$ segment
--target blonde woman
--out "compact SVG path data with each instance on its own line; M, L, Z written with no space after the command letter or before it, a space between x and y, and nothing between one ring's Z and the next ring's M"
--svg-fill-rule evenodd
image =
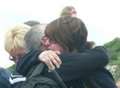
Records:
M25 34L29 31L30 27L24 24L20 24L18 25L14 26L16 27L11 28L11 30L8 30L8 31L5 36L5 50L10 54L9 58L11 59L9 60L15 61L13 62L17 63L18 59L24 55L25 53L25 43L24 38Z
M24 53L25 55L25 46L24 37L27 32L30 28L29 26L22 24L18 24L20 25L17 25L9 30L8 31L5 36L5 49L10 55L10 59L14 61L16 64L18 60L18 59L22 57L23 55ZM11 76L11 72L10 72L3 68L0 68L0 87L5 88L11 88L11 82L10 80ZM15 65L11 66L14 67L15 67ZM22 76L21 77L22 79Z

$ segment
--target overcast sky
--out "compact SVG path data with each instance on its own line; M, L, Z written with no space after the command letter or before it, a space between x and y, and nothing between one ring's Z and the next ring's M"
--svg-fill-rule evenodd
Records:
M11 63L8 59L8 55L4 50L4 33L11 27L16 24L21 23L28 20L37 20L41 22L39 23L47 23L59 17L61 10L66 6L71 5L75 7L77 11L78 15L77 16L82 19L85 23L88 29L89 34L88 39L88 40L92 40L96 42L97 45L102 45L107 42L110 41L116 37L120 37L120 1L118 0L0 0L0 40L0 56L1 54L0 62L0 66L5 67L11 65Z

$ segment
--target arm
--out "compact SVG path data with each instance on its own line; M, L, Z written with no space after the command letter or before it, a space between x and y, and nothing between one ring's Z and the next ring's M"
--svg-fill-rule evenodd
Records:
M64 80L69 80L79 78L85 77L90 75L97 70L101 68L105 68L103 67L106 66L108 62L108 56L106 50L102 47L95 47L97 48L90 49L85 51L81 53L62 53L59 57L61 58L62 62L60 69L57 69L58 72ZM41 61L45 63L45 64L49 64L50 62L54 64L52 65L56 64L54 62L55 59L51 59L47 58L45 57L48 56L48 52L46 55L44 54L46 53L42 53L45 55L42 55L42 56L46 56L42 58L44 59L40 59L40 56L39 59L44 61ZM47 65L48 67L50 66L48 65Z
M106 66L108 62L108 54L107 54L105 49L102 47L96 47L96 48L88 50L84 52L80 53L64 53L60 55L60 57L63 63L62 64L60 68L60 69L57 70L58 72L64 80L77 79L75 78L81 77L79 78L89 76L91 74L97 69L104 68L104 66Z

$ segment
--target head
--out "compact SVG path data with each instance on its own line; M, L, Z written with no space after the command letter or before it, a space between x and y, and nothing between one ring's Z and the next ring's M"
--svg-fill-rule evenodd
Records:
M27 30L30 30L30 27L24 24L21 24L17 25L11 29L6 33L5 40L5 49L10 55L10 59L16 62L17 62L20 57L24 55L26 51L25 48L25 43L24 38L25 34L29 31Z
M64 8L63 9L61 13L61 16L71 16L75 17L77 14L76 10L75 9L73 6L67 6Z
M47 40L49 39L50 40L42 44L45 44L45 47L49 48L50 50L52 45L51 43L58 44L62 47L64 51L72 51L79 50L84 46L85 46L87 39L87 30L85 24L79 19L75 17L67 16L63 16L65 17L61 17L55 20L48 24L45 31L45 35L48 39Z
M44 35L44 34L43 30L42 30L40 25L39 25L32 27L26 34L24 38L25 39L26 47L28 51L33 50L42 50L41 43L42 38Z
M38 25L40 25L40 22L34 20L30 20L23 23L31 27Z

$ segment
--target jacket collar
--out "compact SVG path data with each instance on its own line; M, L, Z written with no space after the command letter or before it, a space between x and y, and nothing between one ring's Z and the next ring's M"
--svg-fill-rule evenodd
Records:
M21 75L26 76L30 69L35 65L41 62L38 61L38 56L40 52L40 51L35 50L31 50L30 52L26 54L21 58L19 60L16 66L16 71L21 74Z

